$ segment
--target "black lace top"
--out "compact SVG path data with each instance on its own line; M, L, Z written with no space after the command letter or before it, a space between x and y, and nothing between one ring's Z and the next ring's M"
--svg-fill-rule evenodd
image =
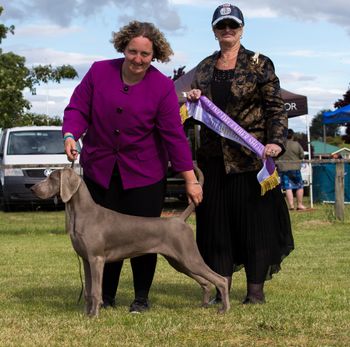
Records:
M213 76L211 82L211 88L212 100L215 105L225 112L227 103L229 99L231 91L231 85L233 80L235 69L225 70L220 70L215 67L214 68ZM200 163L202 157L210 158L215 157L222 157L221 138L218 134L204 126L202 126L201 131L201 148L197 152L197 159Z
M212 102L217 106L223 111L225 112L226 106L230 93L231 86L234 76L235 69L225 70L220 70L215 67L214 69L213 78L211 84Z

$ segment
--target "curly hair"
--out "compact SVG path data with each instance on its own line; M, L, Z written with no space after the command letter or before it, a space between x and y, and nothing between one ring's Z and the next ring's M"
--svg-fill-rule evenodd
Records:
M170 62L170 56L174 54L171 48L169 43L166 39L163 33L158 30L152 23L135 21L131 21L131 22L120 29L119 32L113 32L111 41L118 52L124 52L125 48L133 38L142 36L148 38L153 44L153 59L162 62Z

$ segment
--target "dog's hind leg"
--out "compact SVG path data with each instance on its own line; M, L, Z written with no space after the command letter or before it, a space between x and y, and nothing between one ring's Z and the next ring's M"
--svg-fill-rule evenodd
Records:
M200 259L195 259L197 260L191 259L184 259L183 262L184 266L188 266L188 270L192 273L191 277L194 274L201 277L215 285L219 290L221 294L222 298L222 305L218 311L219 313L223 313L229 310L230 308L228 283L226 278L220 275L215 272Z
M102 284L103 272L105 261L105 257L99 256L89 257L89 261L91 274L91 292L92 306L88 316L97 316L99 313L99 309L102 302Z
M85 283L84 293L85 305L85 312L88 316L89 315L92 308L92 303L91 284L91 274L90 265L88 261L84 259L83 260L84 267Z
M168 262L173 268L182 273L183 273L191 278L193 278L202 287L203 293L203 299L202 306L204 307L208 307L208 305L210 297L211 287L212 287L210 282L203 278L203 277L195 275L189 271L176 260L175 259L168 256L164 256Z
M225 281L225 283L221 283L216 285L217 288L219 289L223 303L222 307L219 308L219 313L223 313L230 309L229 296L229 286L228 279L224 277L223 278ZM226 305L225 303L226 301Z
M213 271L209 266L207 266L200 256L198 250L193 249L190 257L186 256L176 259L174 257L170 257L172 262L169 262L174 268L186 274L190 277L196 280L202 287L204 292L203 299L203 305L206 306L209 301L210 291L208 283L214 284L219 290L221 294L222 298L222 305L219 310L219 313L224 313L230 309L228 284L227 279ZM166 259L169 261L167 255Z

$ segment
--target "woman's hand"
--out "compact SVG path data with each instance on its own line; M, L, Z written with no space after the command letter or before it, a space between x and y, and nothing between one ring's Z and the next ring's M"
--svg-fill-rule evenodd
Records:
M190 101L196 101L200 98L201 94L201 90L197 89L193 89L188 92L186 92L186 98Z
M66 137L64 141L64 149L68 159L71 162L75 161L78 157L78 151L76 147L76 142L73 137ZM69 134L65 134L65 138L67 135ZM71 135L70 133L69 135Z
M192 182L185 182L186 193L188 198L188 201L189 205L192 201L197 207L202 201L203 197L203 193L201 185L196 181Z
M276 157L281 153L282 149L279 145L275 144L267 144L266 143L264 152L263 157L263 159L266 159L268 157Z
M187 171L181 172L181 176L183 177L185 181L185 186L186 192L188 199L188 201L189 205L192 201L197 207L202 201L203 197L203 193L202 188L195 175L194 170L189 170L191 171Z

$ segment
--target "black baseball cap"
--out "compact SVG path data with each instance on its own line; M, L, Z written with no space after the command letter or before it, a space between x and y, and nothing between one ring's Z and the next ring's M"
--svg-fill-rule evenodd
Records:
M226 19L230 19L236 22L241 26L244 26L244 19L243 15L241 11L238 7L226 3L217 7L213 15L212 21L212 25L213 27L219 22L222 20Z

